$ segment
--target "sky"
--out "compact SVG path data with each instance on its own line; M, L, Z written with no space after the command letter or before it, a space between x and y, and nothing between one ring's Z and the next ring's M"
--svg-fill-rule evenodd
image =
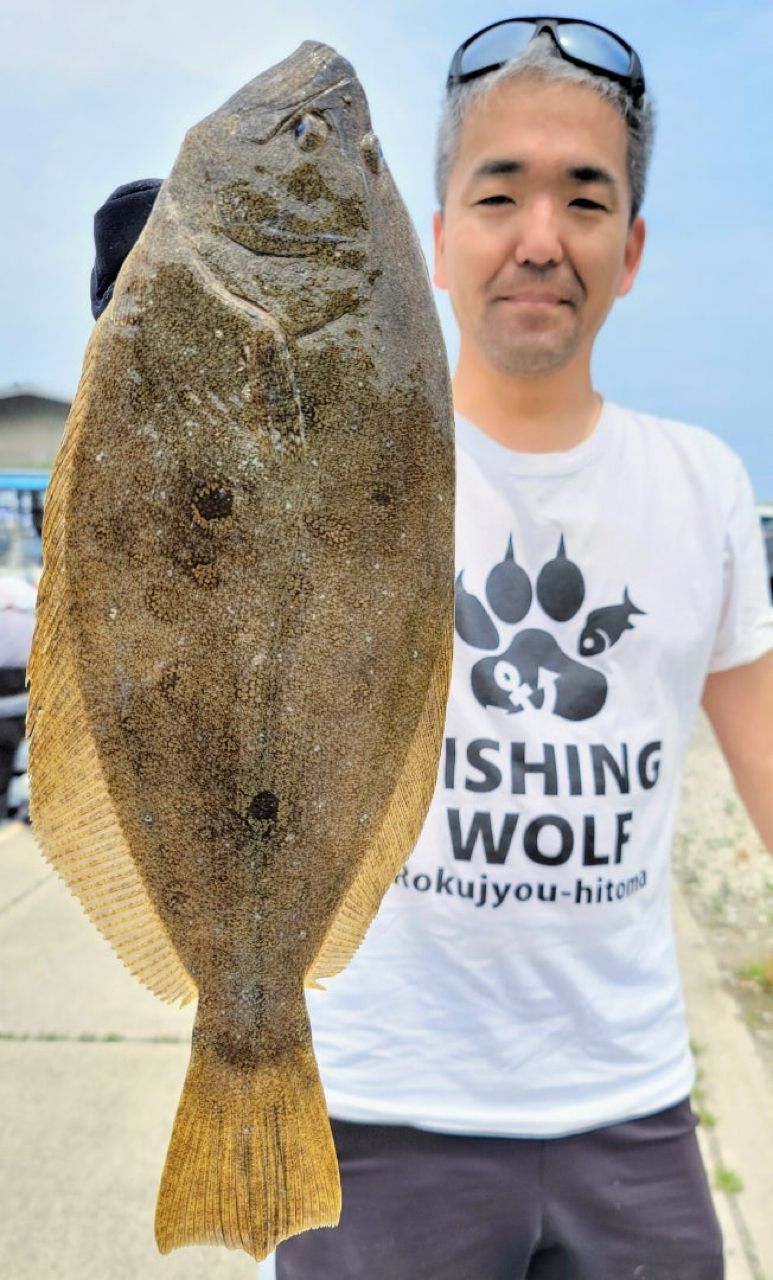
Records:
M425 253L431 259L433 139L448 62L457 43L485 24L521 11L480 0L442 0L369 4L351 0L282 0L131 0L4 0L0 17L0 118L4 121L0 213L0 391L20 382L69 398L74 394L90 329L89 276L93 259L93 213L116 186L132 179L167 175L187 130L258 73L289 54L306 38L330 43L352 62L365 89L386 158L420 235ZM611 401L710 428L743 458L759 501L773 501L770 389L773 258L770 67L773 60L773 0L577 0L567 11L619 30L639 52L659 116L655 153L643 210L649 228L643 266L632 294L616 303L594 351L594 383ZM458 343L447 297L435 294L453 367Z

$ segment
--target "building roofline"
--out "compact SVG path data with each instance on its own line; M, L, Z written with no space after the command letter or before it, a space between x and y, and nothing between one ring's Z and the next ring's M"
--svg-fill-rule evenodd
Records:
M13 383L5 387L0 387L0 400L6 400L14 398L29 397L48 402L69 406L72 402L69 398L53 391L31 383Z

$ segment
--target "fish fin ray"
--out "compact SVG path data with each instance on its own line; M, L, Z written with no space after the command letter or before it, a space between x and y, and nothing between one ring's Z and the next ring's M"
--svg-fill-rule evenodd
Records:
M219 1244L243 1250L260 1262L284 1239L312 1228L338 1225L341 1209L340 1175L323 1093L309 1033L307 1043L296 1045L283 1060L244 1067L217 1056L205 1039L194 1034L192 1053L174 1125L158 1195L155 1227L157 1244L162 1254L186 1244Z
M419 836L435 787L438 757L442 738L451 667L453 631L448 629L435 663L422 713L380 828L335 916L321 947L307 973L305 986L314 986L320 978L330 978L345 968L361 944L386 892L409 856ZM453 615L452 602L448 608Z
M88 397L91 370L107 321L99 321L87 346L83 375L68 421L46 499L44 520L44 572L39 591L36 625L27 675L30 692L28 718L31 825L42 853L80 901L87 914L132 973L164 1001L188 1003L196 994L196 988L168 936L132 858L109 793L79 683L67 611L67 585L65 555L66 506L74 452ZM135 928L125 929L128 914L135 914Z

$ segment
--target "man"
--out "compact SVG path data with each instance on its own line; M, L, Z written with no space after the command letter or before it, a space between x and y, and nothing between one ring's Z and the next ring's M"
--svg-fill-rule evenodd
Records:
M669 914L669 856L683 755L701 695L754 822L773 848L773 637L760 538L748 477L735 454L709 432L613 406L592 387L592 344L615 299L633 288L646 233L639 213L653 122L640 64L627 42L591 23L522 19L497 24L470 38L454 56L439 141L435 280L449 290L462 338L453 391L458 415L457 646L438 785L422 836L348 969L308 1001L344 1181L342 1223L287 1240L277 1250L277 1280L436 1280L719 1280L723 1273L720 1236L698 1152L688 1095L694 1079Z
M669 917L669 855L683 753L701 695L760 833L773 848L773 636L757 520L747 476L732 451L705 431L613 407L592 388L592 343L614 301L633 287L646 235L639 211L653 123L638 58L612 35L581 23L502 22L471 38L455 56L439 139L435 282L449 291L462 339L453 390L458 419L457 643L438 787L421 839L349 968L308 1002L341 1161L344 1203L341 1225L286 1241L277 1252L277 1280L403 1276L460 1280L676 1280L714 1280L722 1275L721 1244L686 1098L694 1080Z

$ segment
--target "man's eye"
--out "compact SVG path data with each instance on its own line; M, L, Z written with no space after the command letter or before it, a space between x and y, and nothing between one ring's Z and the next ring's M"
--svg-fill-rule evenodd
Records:
M476 203L484 205L496 205L508 203L513 203L512 198L505 195L493 195L481 199Z
M603 211L607 211L605 206L599 203L586 198L578 198L571 202L573 206L590 209L598 209Z

